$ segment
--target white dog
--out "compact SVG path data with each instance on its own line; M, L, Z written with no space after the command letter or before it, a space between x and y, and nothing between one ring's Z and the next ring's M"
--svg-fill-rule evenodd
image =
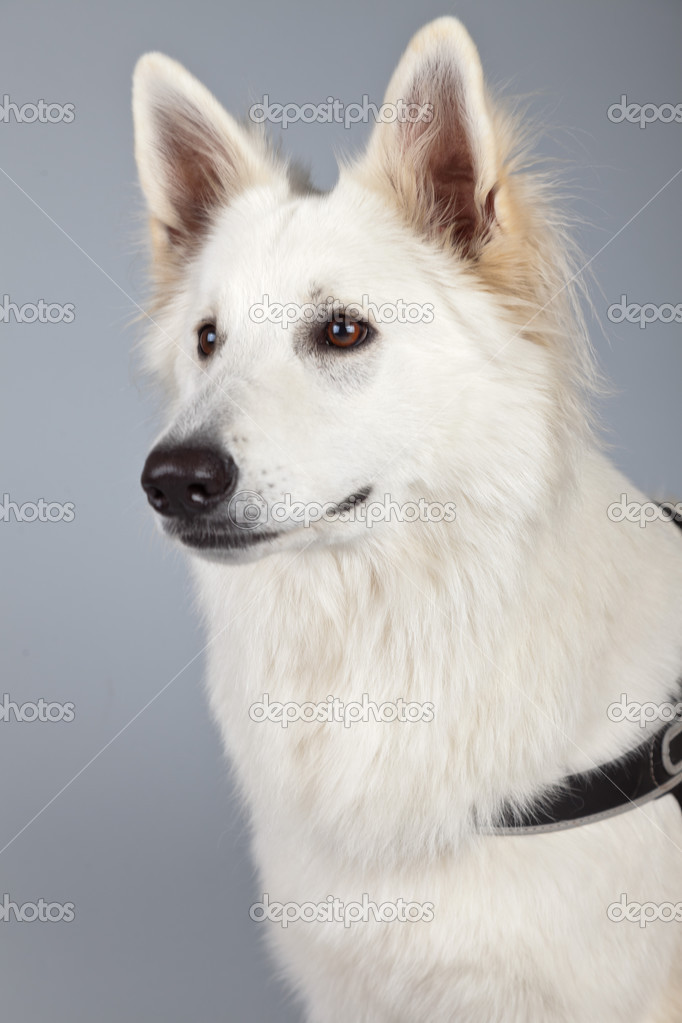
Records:
M260 887L254 911L286 977L314 1023L669 1023L682 1020L682 812L671 794L582 825L514 832L513 822L540 811L559 781L620 759L661 727L609 712L614 705L661 705L674 698L682 668L682 535L665 517L635 514L646 499L603 457L590 425L589 402L596 376L580 315L568 242L543 180L524 170L516 121L489 99L475 47L459 22L443 17L417 33L397 67L364 156L345 167L334 190L320 195L268 148L261 133L244 129L182 66L156 53L140 59L134 81L136 154L151 221L155 299L146 344L148 363L166 386L169 424L147 460L142 482L166 534L188 549L208 636L210 701L250 812ZM493 833L504 817L512 833Z

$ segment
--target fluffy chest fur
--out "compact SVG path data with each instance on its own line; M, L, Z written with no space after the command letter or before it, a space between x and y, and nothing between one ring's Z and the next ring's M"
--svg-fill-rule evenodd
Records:
M585 463L585 481L594 487L574 502L573 515L560 510L527 526L528 536L508 536L504 520L467 523L467 503L463 500L456 524L444 524L439 536L419 523L389 543L329 552L304 551L226 572L212 566L197 566L198 596L208 622L209 690L212 706L255 814L309 831L312 840L343 858L364 863L431 859L453 849L476 824L483 824L506 798L524 799L563 774L605 761L639 742L638 725L612 722L604 710L625 692L639 702L666 700L680 675L682 634L674 598L682 557L677 531L663 522L656 530L617 529L604 514L601 530L583 528L584 507L601 506L626 482L596 456ZM331 696L347 704L366 695L377 705L409 701L434 707L430 720L341 722L253 720L250 710L267 696L270 702L323 705ZM481 564L479 542L495 548L495 571Z

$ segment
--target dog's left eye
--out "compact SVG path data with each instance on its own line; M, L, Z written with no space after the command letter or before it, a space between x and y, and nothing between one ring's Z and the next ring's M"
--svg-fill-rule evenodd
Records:
M350 321L341 319L331 321L326 325L325 332L325 339L327 343L336 347L345 348L349 348L360 344L366 340L369 330L366 324L356 321Z
M216 347L217 337L217 332L214 324L205 324L198 330L198 350L201 357L206 358L213 354Z

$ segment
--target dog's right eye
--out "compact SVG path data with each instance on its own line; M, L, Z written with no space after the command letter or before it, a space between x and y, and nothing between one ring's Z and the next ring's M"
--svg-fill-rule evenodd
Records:
M198 349L200 357L205 358L209 357L215 351L217 340L217 332L214 324L205 324L198 330Z
M362 344L368 336L369 330L367 324L357 321L351 321L343 319L335 319L326 324L325 331L325 340L328 345L340 348L350 348Z

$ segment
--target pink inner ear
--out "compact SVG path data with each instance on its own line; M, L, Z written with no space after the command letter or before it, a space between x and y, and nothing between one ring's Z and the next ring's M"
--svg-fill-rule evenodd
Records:
M431 121L404 122L401 126L403 134L402 152L414 165L419 192L427 207L426 215L429 228L439 233L449 231L455 244L468 254L489 234L495 219L495 188L490 190L482 208L476 198L479 170L475 164L475 152L470 135L471 127L466 111L463 80L454 72L435 65L424 70L415 82L406 103L430 104L434 110Z
M176 225L165 225L169 241L175 245L189 245L199 240L208 227L214 211L226 198L230 166L227 152L201 117L200 112L183 100L177 102L172 110L168 107L158 109L155 114L159 140L159 146L165 173L168 198L177 218Z

